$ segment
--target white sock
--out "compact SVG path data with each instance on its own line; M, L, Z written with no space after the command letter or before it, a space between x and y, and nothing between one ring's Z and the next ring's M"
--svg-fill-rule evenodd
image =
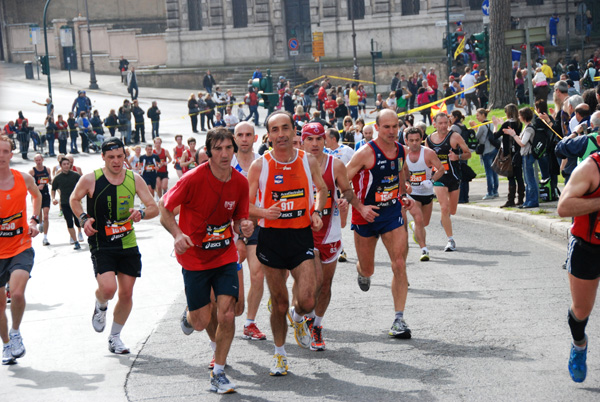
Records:
M578 345L573 344L574 349L577 351L582 351L586 349L587 345L582 347L580 346L576 346Z
M5 343L3 343L3 347L6 347L11 343L9 342Z
M318 327L322 326L322 323L323 317L320 317L315 315L315 319L313 325L313 327Z
M219 373L224 371L224 369L225 365L220 365L215 363L214 365L213 372L215 374L219 374Z
M294 308L292 308L292 317L294 321L298 323L303 321L303 317L297 314Z
M286 353L284 345L280 347L275 346L275 354L279 354L283 356L287 356Z
M423 247L422 250L422 251L427 252L428 252L428 248L427 247Z
M213 351L214 353L216 350L216 342L210 341L209 343L211 348Z
M44 234L44 240L47 240L47 234Z
M108 302L102 303L100 303L96 298L96 305L99 309L104 310L108 309L107 308Z
M124 325L113 322L110 335L113 336L117 337L120 336L120 333L124 326Z
M256 320L246 319L245 325L243 326L247 327L254 323L255 321Z
M453 236L449 236L448 238L448 242L449 241L453 240Z
M18 329L11 328L9 332L9 335L13 335L20 334L20 330Z
M316 317L315 312L314 310L309 313L305 315L310 318L314 318Z

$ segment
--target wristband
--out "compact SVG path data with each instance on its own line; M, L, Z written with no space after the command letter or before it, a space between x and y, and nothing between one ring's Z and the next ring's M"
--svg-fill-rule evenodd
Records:
M141 219L144 219L146 214L145 215L145 211L142 209L139 210L141 217Z
M30 218L30 220L34 220L38 225L40 223L39 218L38 216L34 215L33 214Z
M83 212L79 217L80 224L83 228L84 227L86 222L90 217L87 213Z
M317 213L318 214L321 219L322 217L322 211L318 210L314 210L313 213Z

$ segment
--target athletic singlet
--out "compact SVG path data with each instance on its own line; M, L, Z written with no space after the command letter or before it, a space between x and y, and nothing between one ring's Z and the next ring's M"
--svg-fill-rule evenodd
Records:
M111 184L106 177L101 169L96 169L94 173L96 179L93 197L87 197L87 213L96 220L93 225L98 232L88 238L90 250L119 250L137 247L136 238L132 220L127 219L131 214L128 209L133 208L136 191L133 171L125 170L125 177L122 183L118 185Z
M275 220L259 219L259 225L264 228L272 228L295 229L305 228L311 226L311 219L310 214L313 209L314 198L313 191L313 183L307 155L303 150L296 150L296 156L293 161L285 163L280 162L274 159L271 151L263 154L263 163L259 183L258 206L267 209L276 203L280 201L281 214L279 218Z
M141 154L139 158L137 155L133 155L131 162L131 167L134 172L140 174L141 176L142 172L142 164L140 161Z
M27 188L25 180L19 171L11 169L14 180L14 185L12 189L8 190L0 190L0 259L8 259L30 248L32 244L28 229L27 210L26 206L27 192Z
M413 163L410 159L410 155L407 155L406 162L410 175L409 180L411 184L412 190L411 194L424 196L433 195L433 186L429 189L424 189L421 183L426 180L431 180L432 174L432 168L427 166L425 159L425 147L421 146L421 150L417 162Z
M449 153L451 149L457 156L460 149L452 149L450 143L450 139L454 131L449 131L448 133L442 142L438 144L433 143L431 139L431 135L426 138L427 144L431 149L435 151L443 166L445 171L444 178L454 179L458 181L459 177L457 172L459 172L459 168L458 161L449 161Z
M401 215L401 204L399 198L400 194L399 172L403 168L405 156L404 149L399 143L395 143L397 151L395 157L391 159L387 158L386 156L376 144L374 139L366 144L371 147L374 153L374 161L373 166L369 169L361 169L354 177L352 181L354 190L361 203L365 205L375 205L381 208L376 211L379 215L373 222L381 222L396 219ZM362 216L359 211L353 207L352 216L352 223L358 225L363 225L368 223Z
M183 154L187 154L187 160L185 164L181 166L182 170L182 173L186 173L188 171L193 169L198 166L196 162L196 155L194 155L192 156L190 149L186 149L182 155L183 157ZM198 152L196 149L196 154Z
M50 184L50 173L48 168L44 166L42 171L38 171L35 167L33 167L34 177L36 185L44 184L44 186L42 190L40 190L43 195L48 195L49 193L48 185Z
M572 235L580 238L586 242L596 245L600 245L600 215L598 211L588 214L574 217L573 224L571 228L571 233ZM600 184L595 190L590 193L584 195L581 197L585 199L594 198L600 198ZM600 173L600 153L595 153L590 156L594 161Z
M243 169L239 163L237 159L237 155L235 153L234 155L231 162L231 166L247 178L248 176L248 172L244 170ZM252 160L255 160L260 157L260 155L256 153L253 152L254 159Z
M177 161L178 160L183 156L184 151L186 151L186 149L185 145L181 144L183 145L181 147L177 146L175 148L175 153L174 157Z
M323 178L325 182L327 190L327 200L324 208L322 212L322 218L323 226L319 232L313 232L313 238L316 244L327 244L334 243L341 240L341 220L338 205L337 189L335 184L334 165L334 156L330 155L327 155L327 159L326 166L323 173Z
M163 163L163 167L162 165L157 171L162 173L167 172L167 164L166 153L164 149L162 147L160 153L157 153L156 150L153 150L153 153L159 156L161 164L162 163Z

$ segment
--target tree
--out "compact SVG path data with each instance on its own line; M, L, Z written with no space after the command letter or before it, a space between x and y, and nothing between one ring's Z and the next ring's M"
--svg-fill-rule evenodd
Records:
M510 15L506 13L506 10L510 10L511 4L510 0L494 0L490 2L490 27L489 50L489 59L490 95L489 100L490 108L502 108L509 103L516 103L516 100L512 75L512 63L511 50L509 46L504 45L504 34L510 27Z

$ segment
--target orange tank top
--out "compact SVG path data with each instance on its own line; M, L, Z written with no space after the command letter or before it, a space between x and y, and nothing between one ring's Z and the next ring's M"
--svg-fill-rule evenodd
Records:
M297 154L293 161L286 163L282 163L274 159L271 152L265 153L259 182L259 206L266 209L280 201L281 214L279 218L275 220L260 219L259 226L266 228L301 229L311 225L311 219L310 214L313 208L314 199L312 178L307 156L303 150L297 150Z
M31 248L32 244L28 225L26 204L27 194L27 187L24 179L19 171L11 169L14 179L14 185L12 189L4 191L0 189L0 259L7 259L13 257L27 249Z

